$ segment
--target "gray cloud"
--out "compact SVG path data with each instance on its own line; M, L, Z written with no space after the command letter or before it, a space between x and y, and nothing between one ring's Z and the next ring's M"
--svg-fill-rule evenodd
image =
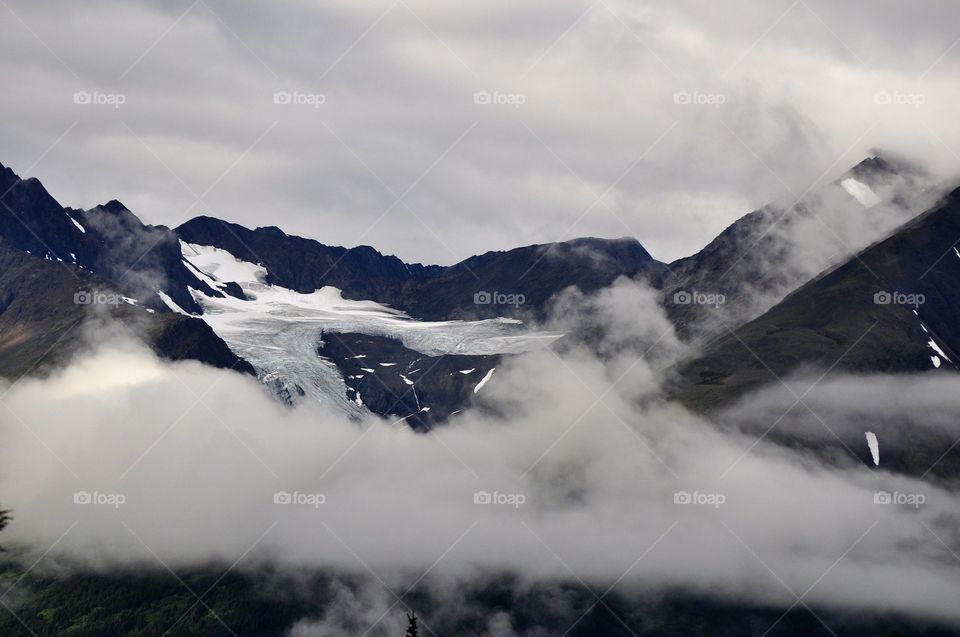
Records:
M608 391L621 369L572 351L559 361L549 352L521 356L500 370L482 396L494 413L509 412L509 421L474 410L426 436L372 418L360 427L310 404L292 410L279 405L249 378L188 363L166 364L118 340L46 380L21 380L5 401L23 422L3 421L1 454L3 502L18 514L8 540L12 547L42 551L77 522L40 565L71 564L97 568L126 564L156 564L157 557L175 568L217 560L229 564L245 553L243 569L262 563L366 573L357 557L393 587L416 577L443 555L430 573L457 581L483 572L514 572L531 581L569 578L568 567L588 582L611 584L652 545L658 544L620 583L620 590L638 592L667 587L779 606L795 601L786 586L800 594L830 571L809 593L806 601L821 607L901 612L957 621L955 567L948 551L932 534L955 546L957 497L941 487L880 469L829 465L762 441L744 456L756 436L724 431L674 405L635 398L655 391L655 377L646 369ZM874 503L875 492L922 493L927 501L919 508ZM73 504L77 491L125 496L123 506ZM522 506L476 504L476 492L524 495ZM722 506L676 504L676 492L724 495ZM817 404L830 422L844 417L843 405ZM918 404L939 387L899 397L901 404ZM619 313L632 299L599 301L595 306ZM301 504L276 504L275 492L305 496ZM363 616L377 608L376 600L358 599ZM313 507L306 494L323 494L325 501Z
M924 159L939 175L956 172L958 140L951 124L956 96L954 34L948 29L957 8L946 1L906 14L898 3L803 3L759 8L741 1L706 11L701 3L539 2L469 4L454 11L440 2L283 3L268 10L250 2L174 3L84 3L8 3L50 51L15 18L0 25L5 74L18 90L7 92L0 109L10 126L1 134L5 162L26 173L60 133L77 124L33 170L64 203L87 207L116 196L151 222L171 224L203 211L253 226L269 223L334 244L368 243L411 260L448 263L478 252L581 235L636 236L661 260L692 253L744 212L855 162L877 145ZM74 105L76 90L122 93L127 101L119 108ZM523 94L523 106L475 106L472 95L479 90ZM322 107L274 105L277 90L324 94ZM673 104L675 91L723 94L721 107ZM874 104L877 91L923 95L923 107ZM227 171L199 205L191 192L201 195ZM402 204L390 207L412 185Z

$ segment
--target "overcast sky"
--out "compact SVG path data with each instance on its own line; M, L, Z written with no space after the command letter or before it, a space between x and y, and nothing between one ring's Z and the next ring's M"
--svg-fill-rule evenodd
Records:
M174 226L202 212L253 227L269 224L334 245L369 244L410 261L452 263L475 253L579 236L633 236L664 261L693 253L736 218L773 199L799 194L816 182L833 178L878 146L919 159L944 176L960 172L960 133L956 121L959 5L948 0L930 0L918 6L894 0L831 2L824 0L727 1L525 0L341 0L257 3L245 0L63 1L1 0L0 61L7 90L0 94L0 161L25 176L37 176L63 204L86 208L117 197L146 221ZM475 103L478 90L493 93L492 104ZM292 104L275 103L275 92L290 93ZM78 90L91 94L90 104L75 103Z

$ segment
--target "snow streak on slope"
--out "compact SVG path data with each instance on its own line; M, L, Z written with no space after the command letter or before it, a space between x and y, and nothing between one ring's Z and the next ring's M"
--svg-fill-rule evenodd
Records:
M879 203L881 199L869 186L853 178L847 178L842 181L841 185L844 190L858 201L864 207L869 208Z
M552 340L561 336L556 333L534 333L524 329L520 320L502 318L477 321L454 321L426 322L413 319L401 312L372 301L344 300L339 289L328 286L307 294L264 283L267 270L259 265L244 262L222 249L182 243L183 257L189 268L202 274L202 279L218 290L230 282L238 283L247 299L231 297L213 298L191 288L191 293L204 310L203 318L237 355L246 359L256 368L261 379L284 399L293 402L302 395L339 408L355 416L363 411L362 406L346 397L346 386L338 369L333 363L320 357L318 353L322 332L355 332L397 339L406 347L431 356L446 354L482 355L519 353L539 346L543 339ZM360 357L367 352L355 352Z
M238 259L225 250L215 247L189 244L181 241L181 250L187 267L204 280L213 287L220 288L227 282L262 282L267 274L266 269L259 265L249 263Z
M880 459L879 454L879 446L877 437L874 432L867 431L865 435L874 465L879 466Z
M475 387L473 391L476 395L489 381L491 379L496 368L492 367L487 373L479 383Z

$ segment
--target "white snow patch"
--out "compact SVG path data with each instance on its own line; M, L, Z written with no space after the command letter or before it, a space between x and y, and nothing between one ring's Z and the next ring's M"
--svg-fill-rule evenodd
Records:
M956 255L960 258L960 250L957 249L957 247L955 247L953 248Z
M495 367L490 369L480 382L478 383L474 389L475 394L479 392L490 380L496 368Z
M384 363L382 362L378 364L383 367L389 367L397 365L397 363L390 362Z
M370 373L375 373L375 369L369 368L360 368L364 371Z
M845 191L857 200L864 207L869 208L881 202L880 197L876 195L869 186L853 178L847 178L842 181L841 185Z
M179 305L175 303L169 295L162 291L158 291L157 293L161 300L166 304L168 308L175 312L177 312L188 316L192 316L182 309Z
M927 344L930 348L934 350L938 355L947 361L951 362L949 358L936 343L933 339L930 339Z
M263 266L244 261L225 250L216 247L191 244L181 241L181 252L184 258L196 270L200 271L199 278L205 279L208 283L218 288L229 282L244 283L258 283L264 281L267 271Z
M939 357L935 355L931 355L930 358L932 363L935 368L940 368L941 364L941 361Z
M68 218L70 219L73 224L80 232L85 234L86 232L85 228L71 216L67 213L65 213Z
M408 378L403 374L399 374L399 375L406 385L414 385L414 381L413 381Z
M880 461L878 440L875 433L867 431L865 435L871 454L875 466L879 466Z
M466 375L467 375L475 371L475 368L470 368L472 369L463 370L459 370L459 373Z

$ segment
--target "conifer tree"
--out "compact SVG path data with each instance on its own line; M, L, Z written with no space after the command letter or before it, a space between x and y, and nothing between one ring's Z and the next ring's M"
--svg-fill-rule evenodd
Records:
M412 615L408 613L407 615L408 621L408 626L405 637L419 637L418 619L415 612Z
M8 511L4 510L0 510L0 532L4 529L12 519ZM0 551L6 551L1 546Z

